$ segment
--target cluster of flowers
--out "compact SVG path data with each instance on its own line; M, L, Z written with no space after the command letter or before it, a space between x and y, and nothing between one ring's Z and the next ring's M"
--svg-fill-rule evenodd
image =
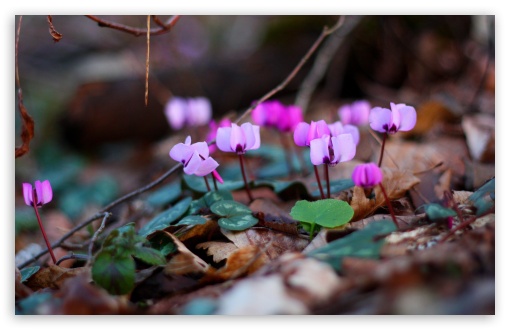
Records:
M192 127L204 125L208 124L212 116L212 109L210 101L204 97L188 98L176 97L172 97L166 104L164 112L171 127L175 130L179 130L186 126Z
M297 106L293 105L284 106L280 101L267 101L259 104L252 112L252 120L257 125L265 127L272 127L282 132L293 132L298 124L303 121L302 109Z

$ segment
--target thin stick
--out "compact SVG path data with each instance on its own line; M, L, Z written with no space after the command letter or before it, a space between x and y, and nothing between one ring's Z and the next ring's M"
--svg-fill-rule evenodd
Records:
M325 199L325 195L324 194L322 185L320 179L317 167L318 166L314 165L314 169L315 175L317 181L321 196L321 199Z
M89 264L92 259L93 246L99 235L104 229L105 228L107 219L112 215L111 213L107 212L103 213L105 214L102 221L100 226L94 234L90 241L88 249L88 255L89 259L87 263L87 265Z
M52 248L47 237L44 227L40 218L40 216L37 209L37 196L36 191L34 188L32 191L32 203L38 222L40 228L47 247L51 256L53 263L56 264L56 259Z
M148 91L149 85L149 69L150 49L150 15L147 15L147 44L146 55L146 59L145 86L145 105L147 108L148 102L148 95L149 89Z
M50 34L55 42L57 42L61 40L63 36L62 34L57 31L56 30L52 22L52 17L51 15L47 15L47 21L49 26Z
M213 180L214 188L215 186L215 191L218 191L217 181L214 175L211 173L211 176Z
M243 160L243 155L241 154L239 154L239 158L241 169L242 174L245 185L246 191L248 195L250 202L251 203L254 199L251 193L246 177Z
M329 166L326 164L324 164L324 174L327 186L327 198L331 198L330 190L329 173Z
M385 189L382 184L383 183L379 183L379 187L380 187L385 199L393 221L398 230L399 228L399 226L395 216L394 211L392 207L391 203L386 193Z
M84 15L88 18L98 23L99 27L105 27L114 29L131 34L135 36L140 36L144 35L148 32L147 29L143 29L131 27L126 25L113 22L102 19L92 15ZM149 29L150 35L160 35L166 33L171 30L175 24L176 24L180 17L180 15L174 15L167 20L163 25L153 29Z
M250 114L252 110L256 108L259 104L265 101L274 95L278 92L284 89L288 84L296 75L317 49L318 47L327 36L334 32L342 26L346 17L342 16L341 15L337 22L334 26L330 28L324 27L322 32L318 39L314 43L297 65L285 79L277 86L251 105L235 123L237 124Z
M203 176L205 184L207 188L208 192L209 192L211 191L210 186L206 177L207 176Z
M72 260L70 259L81 260L90 260L89 256L84 254L74 254L72 251L71 254L63 256L63 257L59 259L56 263L56 265L58 265L62 262L66 260Z
M378 167L381 167L384 151L385 144L387 137L387 133L384 133L383 136L381 150L379 159L378 163Z

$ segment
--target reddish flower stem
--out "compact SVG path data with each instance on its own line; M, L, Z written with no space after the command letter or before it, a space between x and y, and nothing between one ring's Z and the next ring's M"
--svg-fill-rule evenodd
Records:
M384 133L383 136L382 142L380 155L378 163L378 167L381 167L384 151L386 138L387 138L387 133Z
M329 171L329 166L326 164L324 164L324 174L326 182L327 188L327 198L331 198L330 188Z
M325 195L324 194L322 185L320 179L317 167L318 166L314 165L314 170L316 178L320 192L321 196L321 199L325 199Z
M251 193L246 177L243 160L243 155L239 153L239 157L241 169L242 174L245 185L246 191L248 195L250 201L251 203L254 199Z
M32 191L32 203L38 222L40 228L43 235L43 237L48 248L48 250L51 256L53 263L56 264L56 260L55 256L48 239L38 212L37 207L37 196L36 191L34 188Z
M206 177L207 176L203 176L205 184L207 188L208 192L209 192L211 191L210 186Z
M213 183L215 188L215 191L218 191L217 182L217 181L214 175L211 173L212 179L213 179Z
M391 204L389 199L386 193L385 189L382 184L383 183L379 183L379 187L380 187L386 201L393 221L397 228L398 230L399 228L394 212L394 211Z

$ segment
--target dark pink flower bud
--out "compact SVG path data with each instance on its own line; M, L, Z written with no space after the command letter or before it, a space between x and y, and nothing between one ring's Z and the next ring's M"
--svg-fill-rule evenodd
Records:
M352 180L354 181L355 185L360 186L364 188L371 188L381 183L383 178L382 170L374 163L364 164L358 165L354 168L352 176Z
M42 182L38 181L35 181L35 196L37 200L35 206L40 207L44 204L49 203L52 199L53 194L51 186L49 181L47 180ZM33 191L31 183L23 183L23 190L24 200L27 206L33 206Z

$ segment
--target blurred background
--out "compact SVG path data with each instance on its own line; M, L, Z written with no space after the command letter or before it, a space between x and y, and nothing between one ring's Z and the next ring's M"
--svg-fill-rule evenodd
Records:
M59 238L71 219L76 222L85 214L90 214L122 194L149 182L175 164L168 157L169 148L192 131L172 132L164 114L164 106L171 96L206 96L211 102L215 119L242 113L254 101L279 84L292 70L318 37L324 26L334 26L339 16L315 16L183 16L169 32L150 38L150 73L148 106L144 105L146 38L103 27L84 16L52 16L55 29L64 36L59 42L54 42L49 32L46 16L23 16L19 46L18 65L25 106L35 122L35 134L28 153L16 160L16 232L29 231L37 226L29 207L22 207L21 183L49 179L53 187L55 200L47 208L55 208L52 218L57 224L54 237ZM318 76L316 88L305 105L306 118L334 120L339 105L366 98L374 105L388 107L390 102L406 103L415 106L419 112L420 124L406 139L424 142L431 134L446 133L461 136L467 151L461 161L478 170L478 177L468 175L464 167L454 174L453 186L472 190L494 174L494 123L495 111L494 16L347 16L342 28L328 39L285 89L273 97L287 104L295 103L302 94L302 84L313 68L316 59L327 45L330 55L324 74ZM146 16L100 16L104 19L139 28L146 28ZM21 120L16 108L16 145L20 145ZM480 131L490 140L482 146L475 145ZM33 238L27 236L16 241L20 248ZM370 159L371 153L360 152L358 158L363 161ZM194 132L205 137L207 126ZM170 16L159 16L164 21Z

